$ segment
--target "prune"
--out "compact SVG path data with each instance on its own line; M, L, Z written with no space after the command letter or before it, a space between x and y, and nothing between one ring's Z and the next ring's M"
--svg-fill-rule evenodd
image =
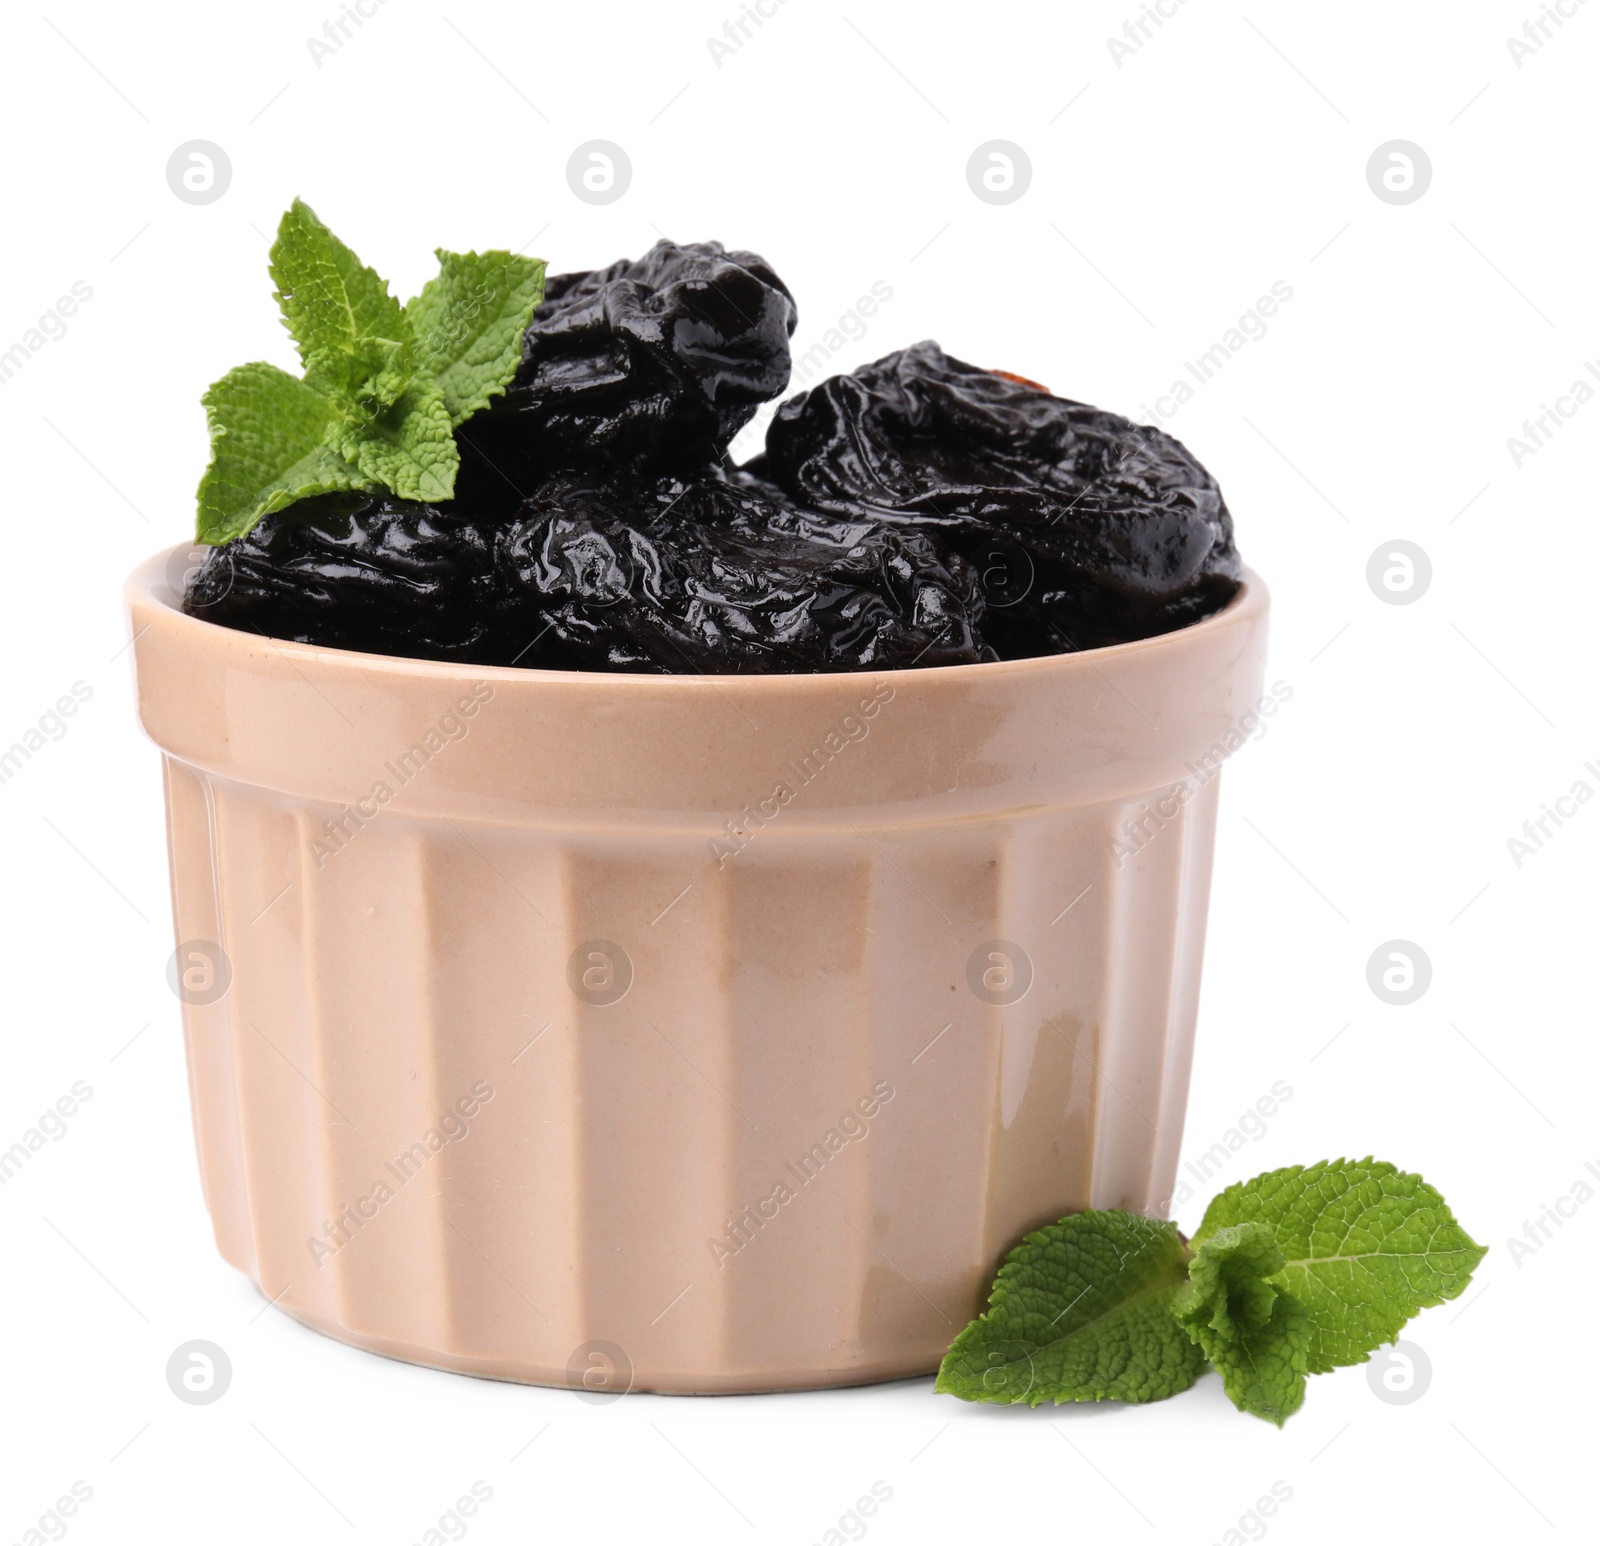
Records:
M796 309L788 289L763 258L713 242L678 245L664 239L638 260L623 260L603 269L553 277L526 331L522 361L507 391L461 430L463 495L501 504L532 492L537 480L551 470L606 461L638 471L691 471L716 460L758 407L787 386Z
M457 430L462 459L454 501L438 507L370 494L320 496L280 512L208 557L187 588L185 610L218 623L335 647L474 663L617 671L747 673L883 670L1035 656L1123 642L1184 627L1228 602L1242 573L1228 510L1213 479L1175 439L1099 409L1053 396L1028 378L966 365L927 341L822 384L782 404L768 430L765 455L741 470L724 467L729 440L787 382L795 309L788 290L761 257L711 244L662 242L642 258L553 279L524 336L522 361L507 392Z
M524 664L624 671L756 673L868 670L962 663L995 658L975 637L984 604L973 569L918 532L801 509L749 485L712 474L689 481L668 480L652 486L558 479L529 500L515 521L498 530L496 557L503 583L523 619L513 634L539 638Z
M1172 437L1108 412L1050 395L1031 381L965 364L925 341L785 401L768 429L765 455L750 466L795 501L840 514L939 532L984 572L991 605L984 633L1007 658L1098 646L1166 632L1200 619L1232 598L1241 572L1229 513L1212 476Z
M249 533L211 551L188 581L183 609L199 618L273 637L376 653L476 662L497 656L492 546L476 522L446 507L360 494L318 496L263 518Z

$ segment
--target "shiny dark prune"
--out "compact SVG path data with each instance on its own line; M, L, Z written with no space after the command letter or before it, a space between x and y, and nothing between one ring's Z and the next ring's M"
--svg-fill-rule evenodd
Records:
M492 548L477 523L447 508L380 495L347 494L310 498L264 518L247 534L211 551L188 581L183 610L206 620L276 638L369 652L444 660L487 661L498 655L493 598Z
M460 431L465 495L503 504L530 493L549 470L604 461L638 472L689 471L716 461L761 403L779 394L788 384L796 308L787 288L763 258L713 242L678 245L663 239L640 259L619 261L602 270L554 276L526 331L522 361L508 390Z
M864 520L804 510L712 473L690 482L668 481L652 485L560 479L544 487L498 535L497 558L504 588L522 619L515 633L539 637L523 664L620 671L748 674L892 669L993 659L974 634L984 606L974 571L923 535Z
M783 403L767 432L766 453L751 468L794 500L830 511L939 532L985 574L990 606L984 633L1007 658L1106 645L1170 631L1208 615L1233 597L1241 572L1229 513L1213 478L1177 440L1114 414L1053 396L1036 384L952 359L930 340L828 381Z

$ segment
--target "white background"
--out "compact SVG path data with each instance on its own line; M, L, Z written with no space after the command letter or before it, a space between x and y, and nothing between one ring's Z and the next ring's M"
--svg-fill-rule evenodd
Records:
M510 7L390 0L319 69L306 46L332 5L55 5L5 22L3 347L80 280L93 298L0 387L5 546L0 744L18 738L79 681L94 695L0 791L8 977L0 1148L80 1079L94 1096L0 1193L6 1379L0 1421L0 1542L14 1542L78 1478L94 1489L69 1534L88 1541L413 1542L478 1478L494 1489L469 1538L816 1542L876 1479L894 1489L868 1533L884 1545L1034 1531L1056 1538L1220 1542L1276 1480L1293 1494L1264 1527L1279 1542L1441 1536L1591 1539L1599 1198L1524 1256L1508 1243L1597 1162L1593 875L1600 808L1589 804L1518 868L1506 840L1600 760L1590 621L1597 562L1593 403L1518 467L1506 444L1599 354L1593 181L1600 4L1584 6L1518 67L1507 45L1534 3L1187 3L1119 67L1107 46L1138 2L934 8L792 0L719 69L707 45L735 3ZM933 1396L928 1379L847 1392L697 1400L637 1396L610 1405L410 1368L329 1342L275 1312L213 1249L192 1151L177 1004L164 983L171 939L157 754L135 727L119 582L138 559L186 536L206 447L199 392L245 359L295 363L271 302L265 235L298 192L407 296L431 271L431 248L529 247L561 272L639 253L662 233L760 250L798 296L805 349L877 279L894 297L832 364L841 370L920 338L1136 417L1277 280L1294 295L1168 425L1216 472L1275 605L1270 676L1293 686L1293 700L1228 768L1186 1156L1199 1154L1280 1078L1294 1095L1221 1177L1372 1151L1428 1176L1490 1252L1469 1295L1409 1328L1433 1368L1421 1400L1385 1404L1359 1367L1319 1378L1284 1431L1233 1412L1216 1381L1151 1408L985 1409ZM182 1405L165 1385L168 1353L196 1337L228 1350L234 1382L215 1405ZM595 209L568 190L567 156L592 137L622 144L634 165L626 196ZM1367 957L1394 937L1420 944L1434 967L1425 997L1394 1008L1368 990ZM226 195L197 208L168 191L168 155L191 138L221 144L233 164ZM996 208L968 190L968 155L997 137L1024 147L1034 170L1025 196ZM1434 168L1425 196L1396 207L1369 190L1368 156L1392 138L1420 144ZM1433 583L1411 605L1386 605L1367 585L1368 556L1395 538L1427 552Z

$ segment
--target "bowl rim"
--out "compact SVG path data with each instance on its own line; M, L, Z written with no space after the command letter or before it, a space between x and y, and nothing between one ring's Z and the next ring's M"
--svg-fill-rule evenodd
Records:
M261 642L292 662L335 666L381 674L455 681L583 686L614 684L617 688L677 693L706 690L747 695L805 689L805 684L837 691L854 685L864 690L887 679L907 685L991 681L1004 676L1114 667L1151 652L1180 650L1207 635L1260 619L1270 600L1266 584L1252 568L1243 565L1237 591L1221 608L1181 628L1129 641L1079 651L995 661L829 672L746 673L597 671L479 664L373 653L283 639L239 629L188 614L175 604L169 578L171 558L196 544L180 542L150 556L130 573L123 588L128 607L148 606L162 616L165 627L191 639L196 649L254 648Z

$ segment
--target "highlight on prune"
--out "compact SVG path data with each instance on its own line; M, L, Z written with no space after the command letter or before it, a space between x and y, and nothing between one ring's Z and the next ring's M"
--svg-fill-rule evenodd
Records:
M497 536L497 555L513 635L539 636L535 664L626 671L752 673L891 669L995 659L975 636L984 606L974 570L920 533L798 508L758 490L712 476L648 486L561 479L541 490Z
M1102 410L1051 395L1032 381L953 360L929 340L827 381L783 403L767 430L766 453L752 468L799 503L937 532L993 579L986 631L1004 655L1034 655L1125 641L1182 628L1230 600L1242 571L1227 507L1211 474L1173 437Z
M491 547L480 528L460 510L398 499L388 494L332 494L304 500L263 518L249 533L211 551L188 581L184 609L203 619L277 638L375 653L472 662L490 660L496 650Z
M761 404L779 394L788 384L796 308L787 287L762 257L711 242L680 245L663 239L640 259L619 261L602 270L553 276L525 334L523 359L507 392L460 431L465 480L491 499L531 493L538 477L553 468L609 464L637 469L690 470L718 459Z

